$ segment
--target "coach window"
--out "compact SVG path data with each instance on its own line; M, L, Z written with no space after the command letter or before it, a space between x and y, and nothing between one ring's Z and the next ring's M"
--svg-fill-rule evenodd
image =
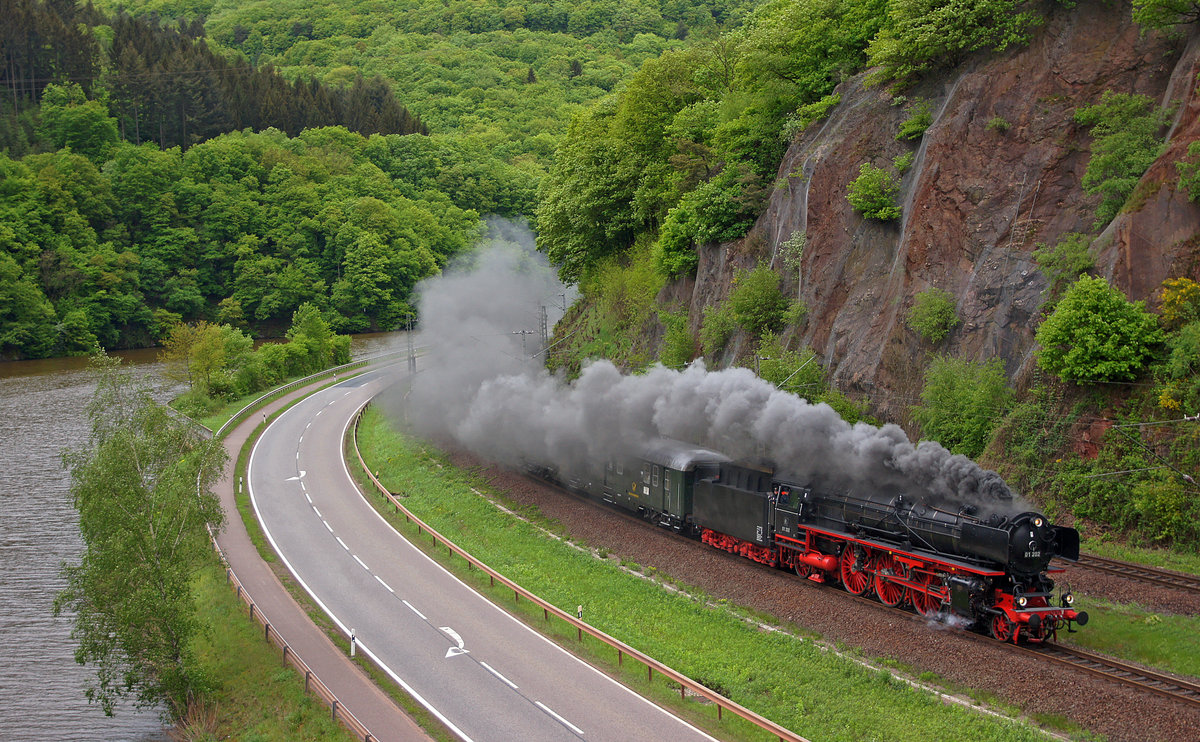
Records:
M642 473L643 483L649 486L650 482L650 466L645 466Z
M653 466L652 486L657 488L659 485L659 468L658 464Z

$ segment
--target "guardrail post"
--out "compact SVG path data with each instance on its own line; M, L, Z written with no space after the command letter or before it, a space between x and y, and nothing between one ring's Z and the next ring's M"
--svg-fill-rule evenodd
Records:
M335 698L331 703L331 716L332 720L337 721L337 711L339 703Z
M309 693L310 681L312 673L311 670L306 669L305 674L305 684L304 686L306 694L308 691Z
M623 651L619 649L618 650L618 666L621 667L623 666Z
M254 619L255 609L255 605L252 601L249 604L249 616L252 621Z

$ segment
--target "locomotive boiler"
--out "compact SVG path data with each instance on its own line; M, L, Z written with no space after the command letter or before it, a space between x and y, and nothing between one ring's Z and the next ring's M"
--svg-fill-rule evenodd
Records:
M1042 514L1023 510L1009 499L970 503L886 487L864 492L833 492L778 476L772 466L734 462L719 452L669 440L656 440L644 447L638 458L608 465L592 476L567 482L573 488L635 513L657 524L699 538L707 544L774 567L786 569L817 583L839 584L855 595L872 596L888 606L909 606L926 617L955 616L962 622L988 631L1000 641L1047 641L1060 630L1087 623L1087 613L1072 608L1073 597L1064 590L1055 598L1050 561L1056 557L1075 561L1080 551L1077 530L1052 524Z

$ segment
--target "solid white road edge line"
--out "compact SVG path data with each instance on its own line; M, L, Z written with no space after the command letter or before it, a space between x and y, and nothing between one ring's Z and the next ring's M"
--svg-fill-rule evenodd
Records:
M394 528L371 504L350 473L345 456L341 456L343 468L347 480L357 493L366 507L400 539L409 545L415 553L478 597L482 601L512 622L540 639L567 657L581 664L603 679L615 685L633 697L681 724L711 742L719 742L719 740L621 683L567 650L507 612L460 579L423 551L414 545ZM370 401L369 399L359 406L347 420L343 428L340 440L344 441L349 428L357 414Z
M252 485L252 470L259 443L262 439L261 435L253 447L247 466L247 489L261 528L277 554L293 576L316 603L334 622L345 635L350 636L349 627L316 595L296 572L285 555L281 551L262 517ZM360 638L356 640L357 647L412 697L465 742L474 742L441 712L424 698L391 668L378 657ZM269 425L267 430L280 419L285 415L280 415ZM290 412L295 406L284 413Z

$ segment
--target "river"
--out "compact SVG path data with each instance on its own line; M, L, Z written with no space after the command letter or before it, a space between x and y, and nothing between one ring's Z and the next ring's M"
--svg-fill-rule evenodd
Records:
M93 671L75 663L70 618L51 616L54 597L66 585L59 571L63 562L77 560L81 548L76 515L69 493L69 477L61 463L63 449L79 447L87 443L88 427L84 411L94 389L85 358L65 359L0 363L0 449L5 463L0 468L0 633L0 740L54 740L158 742L166 739L158 710L121 706L111 718L86 700L84 690ZM164 400L178 391L174 383L164 378L155 349L119 353L134 372L148 377L157 397ZM356 335L352 345L353 356L360 358L403 347L403 334Z

